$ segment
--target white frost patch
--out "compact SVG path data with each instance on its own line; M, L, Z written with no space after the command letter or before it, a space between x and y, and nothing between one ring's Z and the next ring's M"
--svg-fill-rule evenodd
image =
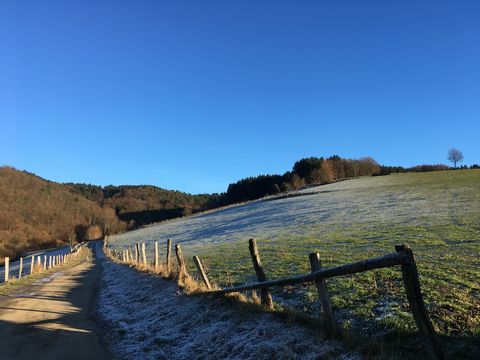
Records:
M33 284L34 285L41 285L45 283L51 282L54 278L63 276L63 272L56 272L48 276L35 281Z
M265 313L258 314L242 311L221 301L197 297L180 295L175 284L157 277L140 273L132 269L104 261L104 282L99 294L98 313L106 324L105 339L114 356L119 359L319 359L360 359L358 354L345 351L339 342L321 340L310 330L301 326L288 324L271 314Z

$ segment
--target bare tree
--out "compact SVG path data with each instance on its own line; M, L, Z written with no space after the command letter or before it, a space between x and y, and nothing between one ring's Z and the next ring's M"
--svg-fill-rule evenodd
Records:
M459 150L455 148L451 148L448 153L448 160L451 162L453 162L455 169L456 167L458 162L462 162L464 158L462 152Z

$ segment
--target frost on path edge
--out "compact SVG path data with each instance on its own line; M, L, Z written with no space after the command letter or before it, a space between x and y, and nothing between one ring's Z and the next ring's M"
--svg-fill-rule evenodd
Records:
M345 350L339 342L318 339L312 331L301 326L288 324L268 313L258 314L237 310L232 306L219 301L197 297L183 296L174 283L152 276L140 273L124 266L117 265L108 261L104 261L103 282L98 301L98 313L108 329L104 334L107 345L116 358L123 359L266 359L360 359L359 355Z

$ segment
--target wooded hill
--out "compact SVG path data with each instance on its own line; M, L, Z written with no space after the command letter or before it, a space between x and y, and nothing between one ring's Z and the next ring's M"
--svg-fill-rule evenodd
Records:
M119 231L124 229L125 225L121 223L111 208L102 208L95 203L79 195L72 192L68 186L45 180L33 174L8 167L0 167L0 257L8 256L15 257L25 251L52 247L68 243L80 237L101 237L102 234L94 233L100 229L89 225L99 225L101 229L107 227L112 231Z
M188 214L202 209L208 202L210 195L192 195L176 191L170 191L151 186L110 186L103 188L98 186L79 184L61 184L46 180L25 171L19 171L11 167L0 167L0 259L6 256L15 257L27 251L64 245L73 242L101 238L105 234L114 234L145 224Z
M64 184L70 187L76 193L85 197L90 200L95 202L100 206L114 209L119 219L126 222L128 227L131 228L176 217L185 216L217 206L216 201L212 201L212 195L207 194L193 195L179 191L167 190L155 186L147 185L142 185L134 186L130 185L101 187L87 184Z

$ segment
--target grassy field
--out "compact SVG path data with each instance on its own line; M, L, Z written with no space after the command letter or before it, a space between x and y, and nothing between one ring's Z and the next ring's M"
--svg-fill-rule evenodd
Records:
M146 241L151 249L154 240L163 242L167 237L182 244L185 255L201 255L212 280L221 286L255 280L248 250L248 237L257 237L267 276L272 279L309 271L308 254L314 251L321 253L323 267L329 267L392 252L395 244L408 243L415 253L425 300L435 327L441 335L450 357L467 358L477 351L480 338L480 171L476 170L403 174L352 180L304 190L304 196L284 199L256 202L221 211L163 224L118 236L112 240L112 245L118 248L139 241ZM414 337L416 328L408 308L403 288L399 269L386 269L330 280L328 284L336 314L345 326L365 335L381 339L385 343L403 343L405 356L415 354L417 348ZM312 285L274 290L274 298L279 308L286 306L316 316L319 311L316 290Z

